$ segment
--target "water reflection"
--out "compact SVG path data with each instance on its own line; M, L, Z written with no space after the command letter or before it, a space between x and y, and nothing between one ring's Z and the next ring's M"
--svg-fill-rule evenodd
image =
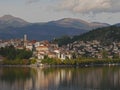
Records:
M120 67L98 67L94 68L0 68L0 90L119 90L120 86Z

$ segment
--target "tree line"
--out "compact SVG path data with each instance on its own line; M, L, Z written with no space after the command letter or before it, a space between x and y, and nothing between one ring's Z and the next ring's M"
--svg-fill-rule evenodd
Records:
M16 49L15 47L11 45L12 46L1 47L0 50L0 55L4 57L8 60L16 60L20 59L18 60L23 59L30 59L28 58L32 57L32 51L28 51L24 49L20 50L21 49Z

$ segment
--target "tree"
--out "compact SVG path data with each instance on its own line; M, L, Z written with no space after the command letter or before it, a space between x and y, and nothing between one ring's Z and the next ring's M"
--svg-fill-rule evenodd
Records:
M13 46L7 46L3 48L0 48L0 55L2 55L2 56L7 58L9 60L24 59L28 59L33 56L31 55L33 54L32 51L26 51L24 48L23 50L15 49L15 47Z

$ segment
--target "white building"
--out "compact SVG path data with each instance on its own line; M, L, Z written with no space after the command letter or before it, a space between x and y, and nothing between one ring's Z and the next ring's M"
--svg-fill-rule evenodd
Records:
M44 59L45 55L43 54L38 54L37 57L39 59Z

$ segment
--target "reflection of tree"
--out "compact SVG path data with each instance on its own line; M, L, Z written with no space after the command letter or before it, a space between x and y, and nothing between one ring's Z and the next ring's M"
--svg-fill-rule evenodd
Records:
M116 67L102 67L76 68L57 68L53 67L55 68L2 68L2 70L0 70L0 90L2 90L1 89L3 82L4 82L7 87L8 88L4 87L4 90L13 90L12 86L16 88L14 90L51 90L83 90L92 89L90 90L96 89L105 90L120 90L117 88L120 88L120 79L119 81L120 73L120 68ZM9 85L10 84L12 85Z
M17 80L23 80L24 81L30 78L31 76L31 72L30 68L3 68L2 75L1 73L0 79L3 81L10 82L11 83L16 81Z
M119 87L120 89L120 68L118 67L107 67L103 69L104 74L103 79L105 80L102 80L101 85L103 88L108 87L112 89L112 90L115 89L113 90L118 90ZM106 85L106 83L107 83L107 84Z
M66 77L63 82L60 83L59 88L61 88L64 86L66 88L70 89L72 88L76 90L78 90L74 88L79 88L80 90L80 88L84 90L86 88L86 90L87 90L87 88L92 89L100 89L102 90L107 89L118 90L119 87L120 89L120 79L119 81L120 73L120 68L112 67L113 68L105 67L97 67L99 68L95 67L97 68L83 68L71 69L72 73L71 71L71 75L72 75L70 80L69 81L68 83L66 79ZM63 90L65 90L65 89L61 89ZM62 90L60 89L58 89L60 90Z

